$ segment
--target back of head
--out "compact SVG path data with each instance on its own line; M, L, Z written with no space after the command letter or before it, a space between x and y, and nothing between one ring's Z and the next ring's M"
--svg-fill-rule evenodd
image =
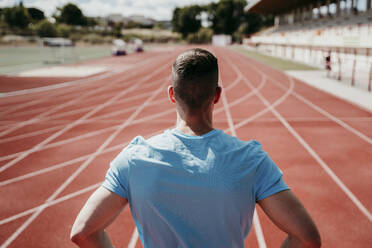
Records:
M209 102L214 97L218 83L218 67L217 58L211 53L203 49L196 48L187 51L178 56L173 65L172 72L172 77L175 96L177 100L183 102L189 109L200 109L204 104Z

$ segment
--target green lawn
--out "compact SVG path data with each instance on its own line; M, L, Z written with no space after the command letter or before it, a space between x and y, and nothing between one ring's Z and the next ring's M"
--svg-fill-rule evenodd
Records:
M56 60L56 53L61 52L61 50L51 50L50 48L32 47L0 47L0 74L15 73L26 70L48 66L53 65L52 61ZM64 63L68 63L102 57L110 56L111 51L109 46L94 46L90 47L76 47L72 50L66 48L64 52L66 60Z
M262 54L251 50L248 50L240 46L233 46L232 49L241 53L249 57L262 63L270 66L280 70L318 70L317 68L287 60Z

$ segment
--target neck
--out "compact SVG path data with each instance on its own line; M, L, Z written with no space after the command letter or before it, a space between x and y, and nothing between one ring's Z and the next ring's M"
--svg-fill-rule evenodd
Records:
M212 111L208 111L204 112L201 111L192 113L183 111L181 110L182 111L177 111L177 118L176 129L186 134L194 136L200 136L209 132L213 130L213 128Z

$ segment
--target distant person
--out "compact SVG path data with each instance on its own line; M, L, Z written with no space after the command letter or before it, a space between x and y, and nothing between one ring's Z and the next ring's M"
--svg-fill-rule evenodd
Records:
M104 229L114 221L128 202L144 248L187 248L227 248L244 247L244 240L250 231L256 202L275 224L289 236L283 241L282 247L320 247L320 237L316 227L306 210L284 182L280 170L256 141L246 142L213 128L212 114L214 106L220 99L221 89L218 85L218 69L217 60L210 52L200 49L191 49L179 55L173 65L172 76L172 84L168 89L170 102L175 103L177 114L177 122L175 128L147 139L138 136L112 161L103 185L93 193L77 217L71 232L71 240L81 247L112 247L111 241Z
M331 51L328 51L328 54L325 58L326 65L327 75L329 78L330 74L330 73L332 69L331 64Z

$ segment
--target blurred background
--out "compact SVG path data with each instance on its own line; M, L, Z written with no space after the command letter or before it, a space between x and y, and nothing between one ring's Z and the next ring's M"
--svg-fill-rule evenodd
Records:
M225 45L238 44L244 49L248 51L294 61L319 69L326 69L328 77L366 91L371 91L372 71L372 19L371 0L291 0L278 2L273 0L216 0L184 1L168 0L147 1L113 0L108 1L98 0L71 1L57 0L46 1L42 0L1 0L0 5L0 74L10 74L29 69L41 67L55 63L68 63L111 55L122 55L143 49L142 44L151 49L158 49L165 46L191 44L204 44Z

